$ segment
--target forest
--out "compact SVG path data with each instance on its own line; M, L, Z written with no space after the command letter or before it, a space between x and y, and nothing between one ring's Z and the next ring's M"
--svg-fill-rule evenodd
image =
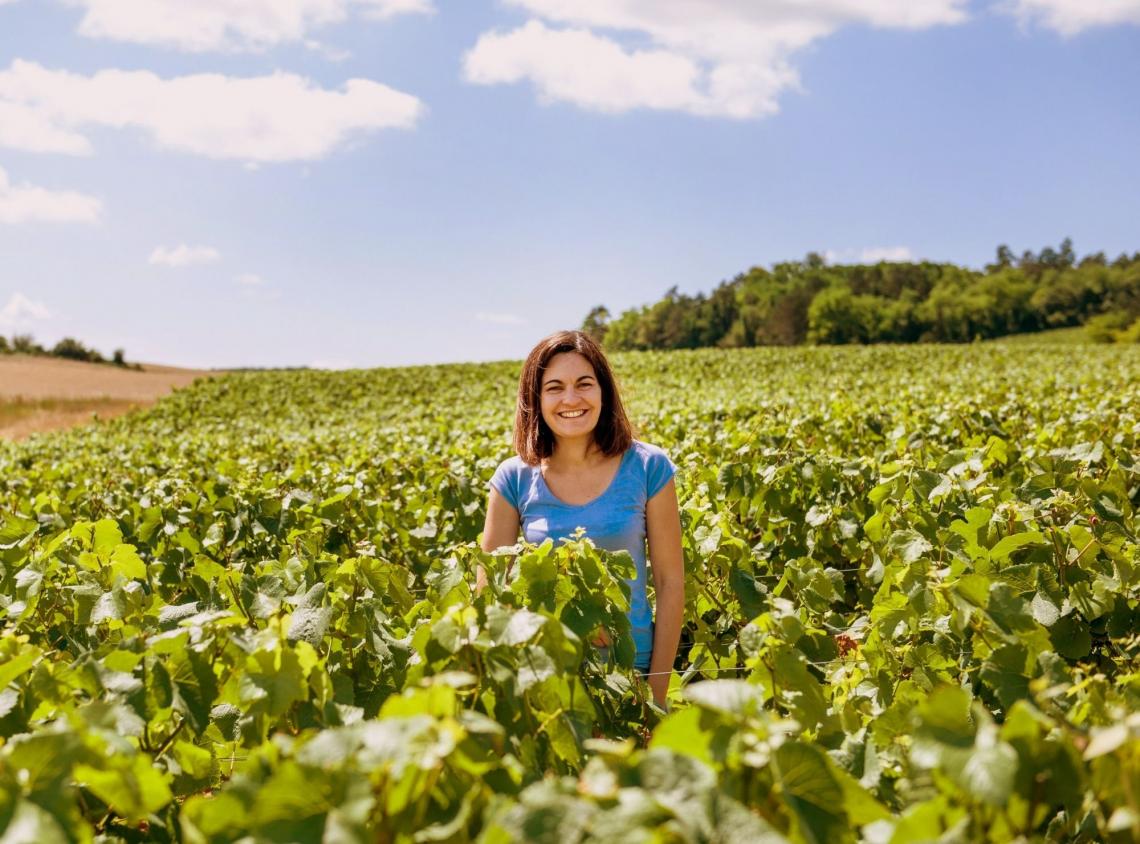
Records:
M1084 325L1087 341L1140 343L1140 252L1110 260L1102 251L1078 258L1068 237L1056 249L1026 250L1019 258L1004 244L997 248L995 260L980 271L949 263L919 262L881 262L876 264L830 265L821 253L810 252L803 260L778 263L769 268L755 267L716 287L710 294L686 295L673 286L658 302L629 310L614 318L603 304L591 309L581 327L614 351L711 347L727 348L811 344L851 344L937 342L956 343Z

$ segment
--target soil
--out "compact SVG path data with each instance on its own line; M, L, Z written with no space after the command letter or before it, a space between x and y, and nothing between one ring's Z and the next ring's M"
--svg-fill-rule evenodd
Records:
M219 372L144 364L142 371L101 364L94 364L47 357L7 355L0 357L0 437L16 439L41 431L53 430L118 415L148 405L177 388L187 386L198 378L216 376Z

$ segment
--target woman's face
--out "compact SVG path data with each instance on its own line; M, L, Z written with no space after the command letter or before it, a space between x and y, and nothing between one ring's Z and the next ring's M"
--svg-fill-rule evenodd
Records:
M593 368L587 359L577 352L564 352L555 355L550 359L541 377L540 393L542 418L553 433L556 439L572 439L592 434L599 420L602 407L602 393Z

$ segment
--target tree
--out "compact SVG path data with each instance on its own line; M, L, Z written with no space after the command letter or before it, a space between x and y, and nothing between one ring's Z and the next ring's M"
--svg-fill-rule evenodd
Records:
M34 341L33 335L26 334L22 335L15 335L12 339L12 350L17 353L33 355L46 353L43 347Z
M113 353L112 364L119 366L126 366L125 355L125 351L121 348L116 348Z
M607 308L603 305L597 305L589 311L582 323L581 330L600 344L604 341L611 315Z
M1062 241L1058 258L1061 265L1067 268L1073 267L1076 263L1076 256L1073 248L1073 244L1071 238L1067 237Z
M88 349L79 341L73 338L65 337L58 342L50 351L53 356L80 361L97 362L103 362L103 356L94 349Z
M1012 267L1016 260L1012 251L1007 244L1002 244L997 247L995 263L986 266L987 273L991 273Z

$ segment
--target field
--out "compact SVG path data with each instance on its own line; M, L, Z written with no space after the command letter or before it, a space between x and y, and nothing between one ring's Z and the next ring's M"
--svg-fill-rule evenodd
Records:
M174 388L187 386L197 378L213 374L201 371L149 365L139 371L111 366L46 357L3 354L0 358L0 438L18 439L36 432L54 430L99 419L107 419L151 404Z
M678 464L686 563L687 623L668 714L649 705L633 671L621 558L603 558L584 541L487 556L477 549L488 479L509 447L517 363L338 373L237 373L206 381L110 422L0 446L0 839L308 842L711 841L725 842L1130 841L1140 839L1140 555L1134 510L1140 501L1140 349L995 343L955 347L814 348L628 354L614 358L640 438L664 447ZM608 664L585 641L601 625L617 638ZM490 588L472 594L477 564L491 571Z

